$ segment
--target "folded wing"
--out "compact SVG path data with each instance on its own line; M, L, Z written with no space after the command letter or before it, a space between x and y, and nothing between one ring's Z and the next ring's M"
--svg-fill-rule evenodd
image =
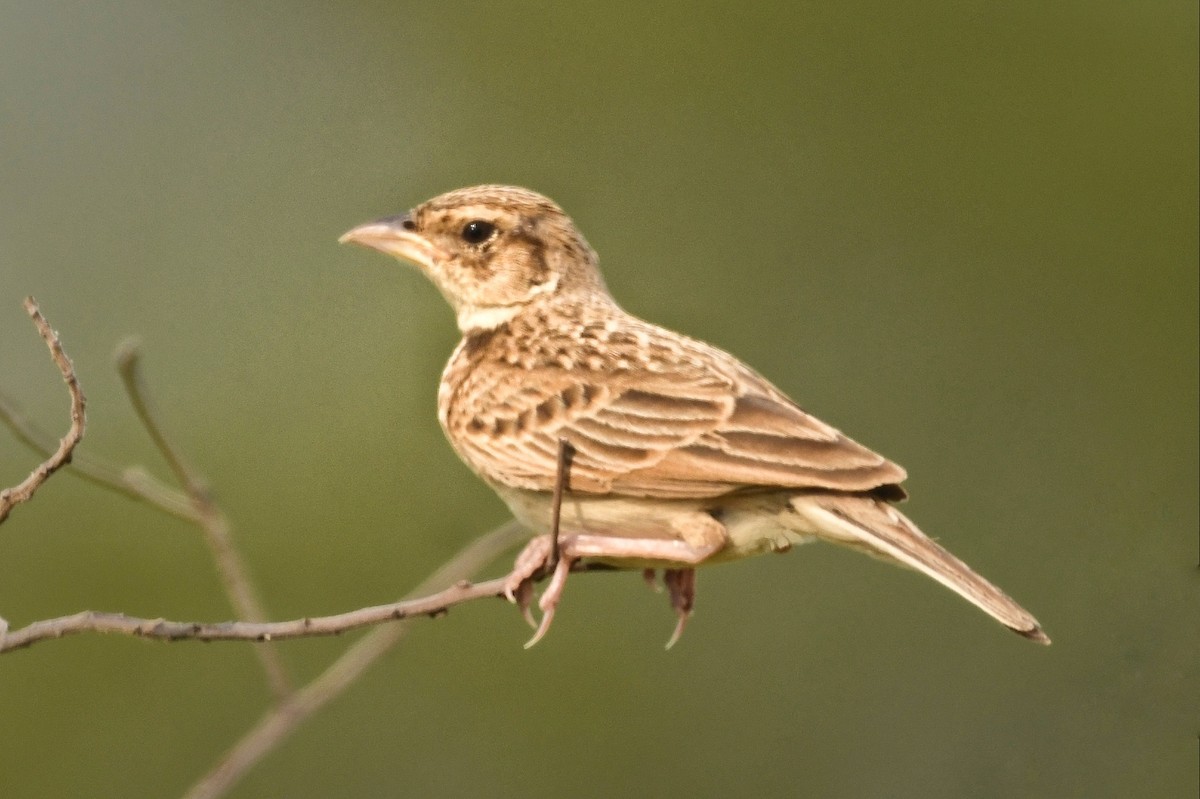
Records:
M726 353L698 342L671 337L668 345L640 348L655 354L653 360L627 361L621 369L554 368L491 370L488 383L470 386L473 396L458 406L487 410L468 419L449 419L461 432L457 442L461 455L494 480L513 487L548 491L554 487L559 439L573 446L569 488L575 492L668 498L709 497L751 487L808 488L860 492L892 487L892 496L901 496L904 470L801 410L773 386Z

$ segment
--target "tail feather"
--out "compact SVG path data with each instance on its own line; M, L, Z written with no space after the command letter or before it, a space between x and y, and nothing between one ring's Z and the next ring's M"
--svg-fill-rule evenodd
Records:
M914 569L936 580L1020 635L1042 644L1050 645L1050 640L1034 617L1006 594L924 534L891 504L867 496L820 494L794 497L790 503L802 521L803 532L863 550L873 555Z

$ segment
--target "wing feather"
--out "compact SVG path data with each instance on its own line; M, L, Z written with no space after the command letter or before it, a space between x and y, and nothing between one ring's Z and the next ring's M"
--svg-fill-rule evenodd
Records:
M758 487L866 491L900 484L905 471L802 410L775 387L725 352L638 322L643 341L639 353L651 352L656 360L622 357L621 368L588 369L543 363L537 367L492 361L486 370L462 370L471 376L457 387L445 423L456 431L449 437L464 458L490 480L513 487L549 491L556 478L558 441L565 440L574 447L569 486L576 492L672 498L716 496L736 490Z

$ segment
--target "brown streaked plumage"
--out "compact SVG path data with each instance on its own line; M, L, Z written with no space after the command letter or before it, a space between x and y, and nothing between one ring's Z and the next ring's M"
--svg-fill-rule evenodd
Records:
M1015 602L923 534L889 502L904 499L904 470L803 411L769 382L723 350L631 317L612 300L601 278L596 255L564 212L546 197L514 186L481 186L444 193L403 215L360 226L341 237L416 264L433 280L456 311L463 338L444 372L438 399L439 419L458 455L497 491L521 521L535 530L548 530L561 440L573 450L561 523L561 559L540 602L544 617L534 641L545 632L560 597L567 572L578 561L662 570L679 620L672 644L692 608L695 566L781 549L816 538L833 541L918 570L947 586L1023 636L1049 644L1038 622ZM522 554L510 579L510 595L528 604L529 582L551 556L548 536L540 536Z

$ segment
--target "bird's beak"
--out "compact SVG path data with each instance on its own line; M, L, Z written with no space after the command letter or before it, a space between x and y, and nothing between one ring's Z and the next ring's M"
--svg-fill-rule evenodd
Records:
M353 243L371 248L426 269L433 265L438 251L427 239L409 228L411 224L411 218L408 214L381 219L355 227L339 237L339 243Z

